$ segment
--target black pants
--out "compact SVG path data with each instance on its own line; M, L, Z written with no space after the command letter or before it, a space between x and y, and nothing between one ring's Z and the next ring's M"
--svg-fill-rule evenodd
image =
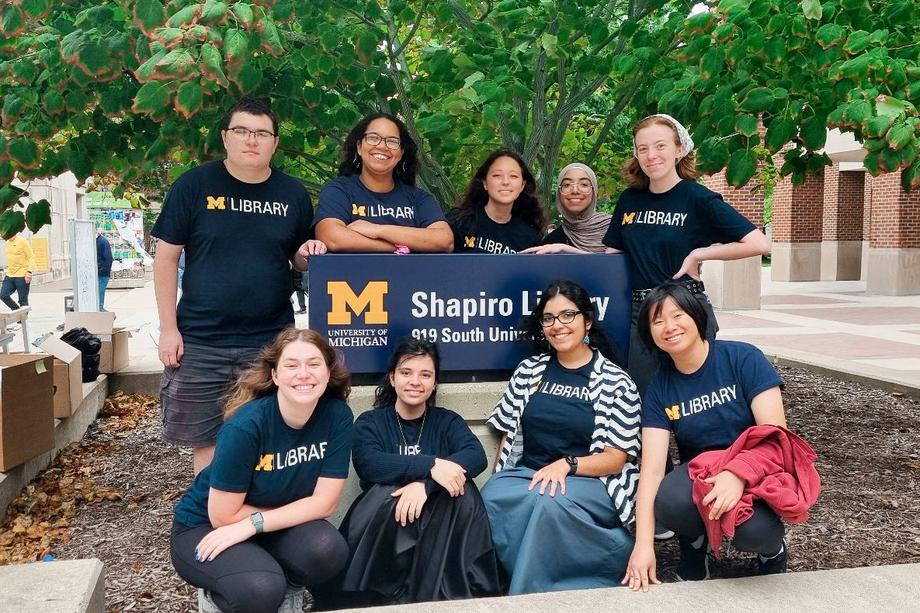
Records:
M199 562L195 560L195 548L202 538L212 530L211 526L188 527L177 522L173 523L170 546L171 560L179 575L191 585L209 590L215 603L222 611L246 613L275 613L282 601L288 583L293 585L311 587L325 582L337 575L345 566L348 556L348 548L344 539L330 523L324 520L316 520L278 531L261 534L227 549L211 562Z
M655 519L681 536L695 539L705 533L705 525L692 499L692 484L688 472L688 463L685 462L666 475L662 481L655 502ZM776 553L781 547L784 534L784 528L782 522L775 512L763 501L758 500L753 503L753 515L746 521L737 527L732 544L738 550L769 555ZM713 549L721 544L712 544Z
M652 351L643 343L639 335L637 325L638 315L642 302L632 302L628 363L627 372L635 383L640 396L644 394L648 386L659 368L661 351ZM706 310L708 320L706 334L706 340L715 340L719 327L713 310L708 298L704 293L697 296Z

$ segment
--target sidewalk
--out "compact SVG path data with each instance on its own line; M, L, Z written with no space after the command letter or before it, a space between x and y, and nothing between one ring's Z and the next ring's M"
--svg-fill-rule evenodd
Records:
M755 344L771 357L792 364L800 364L841 373L856 378L882 381L892 387L920 394L920 296L891 297L866 295L864 282L772 282L765 267L762 280L763 299L761 310L723 311L717 313L720 326L719 338L745 341ZM117 314L116 324L136 330L130 342L130 365L127 372L149 372L162 370L152 334L156 333L158 321L152 281L143 288L107 291L106 307ZM68 280L33 288L30 298L33 309L29 321L30 336L34 339L63 322L64 296L70 293ZM306 326L307 317L297 315L297 325ZM10 347L21 351L21 339L16 339Z

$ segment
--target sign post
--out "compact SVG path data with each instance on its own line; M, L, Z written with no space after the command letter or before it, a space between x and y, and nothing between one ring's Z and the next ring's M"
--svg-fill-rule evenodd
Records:
M73 286L74 310L78 312L91 312L99 310L99 295L95 237L96 237L95 222L86 220L70 220L70 254L71 276Z
M309 281L310 327L326 336L332 345L341 351L352 373L383 373L388 356L398 340L407 335L439 342L442 371L509 371L533 351L529 345L517 341L517 324L536 304L542 291L552 280L567 279L583 285L593 298L597 324L603 327L621 355L627 356L632 301L623 254L557 255L414 254L410 256L330 254L311 259Z

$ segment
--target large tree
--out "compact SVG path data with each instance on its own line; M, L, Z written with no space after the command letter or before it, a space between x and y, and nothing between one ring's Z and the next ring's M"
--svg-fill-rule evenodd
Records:
M727 166L730 182L741 186L752 176L757 159L791 145L782 170L797 180L821 168L824 127L834 125L853 130L872 152L866 163L871 173L902 168L905 185L915 187L920 179L917 160L918 46L920 10L914 0L820 2L812 0L726 0L708 5L670 0L388 0L259 0L252 2L170 0L10 0L0 10L0 90L3 94L0 184L72 170L80 179L97 173L119 177L127 184L161 167L165 158L178 169L222 154L215 125L232 98L242 95L270 96L283 124L278 161L316 187L331 177L342 136L363 113L380 108L401 114L422 146L421 183L448 205L486 151L498 146L515 148L534 166L544 196L549 195L554 169L574 156L613 172L612 131L624 142L623 110L670 112L693 127L704 169L713 172ZM46 203L32 204L25 214L12 208L21 192L6 186L0 192L0 234L9 235L27 222L33 230L50 220ZM757 125L766 126L764 148ZM692 5L707 11L690 16Z

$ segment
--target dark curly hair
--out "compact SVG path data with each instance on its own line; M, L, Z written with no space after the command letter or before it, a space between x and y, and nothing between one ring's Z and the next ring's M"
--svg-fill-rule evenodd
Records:
M523 318L518 328L520 335L518 339L532 343L534 353L554 352L553 348L545 338L540 320L543 315L546 303L555 296L561 295L573 302L582 314L586 323L595 322L587 332L589 339L589 346L597 349L601 354L621 368L625 368L625 363L617 349L600 325L596 325L596 310L586 289L571 280L555 280L544 290L533 312Z
M404 360L415 357L429 356L432 360L434 365L435 385L439 382L440 360L439 350L436 343L429 341L412 337L405 337L398 342L389 358L386 372L381 382L376 389L375 394L374 407L377 408L394 405L397 399L396 391L389 378ZM436 387L426 402L427 407L436 406Z
M500 149L491 153L478 168L463 194L454 205L458 220L473 216L479 211L484 209L489 200L489 196L484 185L488 172L494 162L501 157L508 157L515 160L521 168L522 176L525 182L524 188L513 204L512 211L512 217L521 219L541 234L545 234L546 222L545 215L537 194L536 183L533 175L525 161L517 152L507 149Z
M394 180L414 187L418 170L417 145L411 136L405 124L396 116L382 112L367 115L352 128L342 145L341 160L338 169L339 176L352 176L361 172L362 161L357 152L357 144L364 136L370 123L377 119L386 119L397 125L403 153L401 160L394 169L393 174Z

